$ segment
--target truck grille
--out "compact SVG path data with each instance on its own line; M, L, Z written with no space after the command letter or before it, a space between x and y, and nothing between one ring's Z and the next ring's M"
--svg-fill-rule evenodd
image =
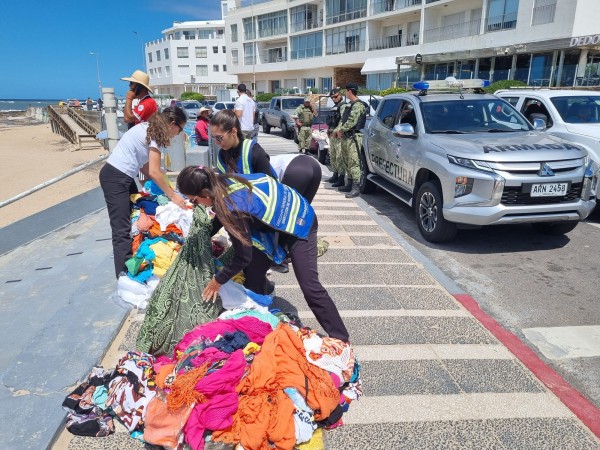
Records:
M515 187L505 187L502 196L501 203L505 205L528 205L543 204L564 203L575 202L580 198L582 189L582 183L573 183L565 196L561 197L531 197L529 193L522 192L522 187L519 186Z

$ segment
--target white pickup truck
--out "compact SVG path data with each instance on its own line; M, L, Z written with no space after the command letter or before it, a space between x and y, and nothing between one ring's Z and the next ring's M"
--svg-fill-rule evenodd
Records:
M269 134L272 127L281 128L283 137L290 138L293 136L293 130L295 126L295 120L291 117L298 106L302 105L305 97L293 96L276 96L271 99L270 107L262 111L262 124L263 132Z

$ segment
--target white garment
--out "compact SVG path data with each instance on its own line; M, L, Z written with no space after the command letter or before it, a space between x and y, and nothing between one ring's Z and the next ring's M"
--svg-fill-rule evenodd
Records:
M239 118L241 126L242 131L254 131L254 113L256 108L256 104L246 93L242 93L238 99L235 102L234 111L242 111L242 116Z
M297 157L302 155L298 153L291 154L285 154L275 155L270 157L270 162L279 180L281 181L286 169L293 159Z
M107 159L107 163L129 176L133 178L137 177L139 171L149 160L149 147L158 148L156 141L151 141L149 145L146 142L147 132L149 124L145 122L137 125L126 132L122 137Z
M184 237L187 237L191 224L193 216L193 211L190 209L183 209L174 203L169 201L167 204L158 206L156 209L155 218L160 227L161 231L165 231L170 224L176 225L182 232Z

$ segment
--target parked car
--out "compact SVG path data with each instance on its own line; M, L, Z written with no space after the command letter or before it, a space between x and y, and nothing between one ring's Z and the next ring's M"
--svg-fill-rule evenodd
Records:
M176 106L181 107L184 111L189 121L190 120L196 120L200 110L202 106L200 102L193 100L188 100L186 101L181 101L176 103Z
M291 117L298 106L303 105L303 97L293 96L277 96L272 98L269 107L263 111L262 125L263 131L268 134L273 127L281 128L283 136L287 138L293 137L293 130L295 127L295 120Z
M233 110L235 105L235 102L215 102L214 106L212 107L213 111L213 114L216 113L221 110L226 109Z
M202 105L209 108L213 108L216 102L215 100L204 100L202 103Z
M332 115L332 111L329 109L317 110L317 114L313 120L311 127L311 132L319 131L317 132L327 133L328 128L328 118ZM326 164L329 147L329 142L327 140L323 149L320 149L317 140L313 137L311 140L309 151L314 154L318 154L318 159L321 164ZM298 128L297 125L294 129L294 142L298 143Z
M595 205L598 174L591 169L586 147L542 131L543 124L540 120L534 127L506 101L489 94L465 93L462 88L447 94L449 86L486 84L481 80L445 80L431 84L446 85L446 93L432 93L427 82L414 83L419 92L388 95L382 99L376 113L363 134L364 144L360 154L362 174L360 189L362 193L372 192L379 186L414 208L415 216L421 235L430 242L447 242L454 238L458 228L500 224L531 223L538 232L557 235L568 233L590 214Z
M259 123L263 124L262 123L263 115L264 110L265 110L269 107L270 103L271 102L257 102L257 107L259 115Z
M532 124L536 118L544 121L546 132L575 143L586 145L591 158L600 166L600 92L585 90L560 90L521 88L498 91L494 94L513 104ZM600 189L597 191L597 204L600 200Z

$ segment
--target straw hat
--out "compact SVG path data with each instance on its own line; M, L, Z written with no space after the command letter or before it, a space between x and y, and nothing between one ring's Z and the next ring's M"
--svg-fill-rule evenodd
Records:
M213 112L211 108L203 107L205 106L201 107L198 114L200 114L205 111Z
M132 77L124 77L120 79L122 80L132 82L139 84L147 88L150 93L152 93L152 89L149 86L149 82L150 80L149 75L144 72L140 70L136 70L131 76Z

